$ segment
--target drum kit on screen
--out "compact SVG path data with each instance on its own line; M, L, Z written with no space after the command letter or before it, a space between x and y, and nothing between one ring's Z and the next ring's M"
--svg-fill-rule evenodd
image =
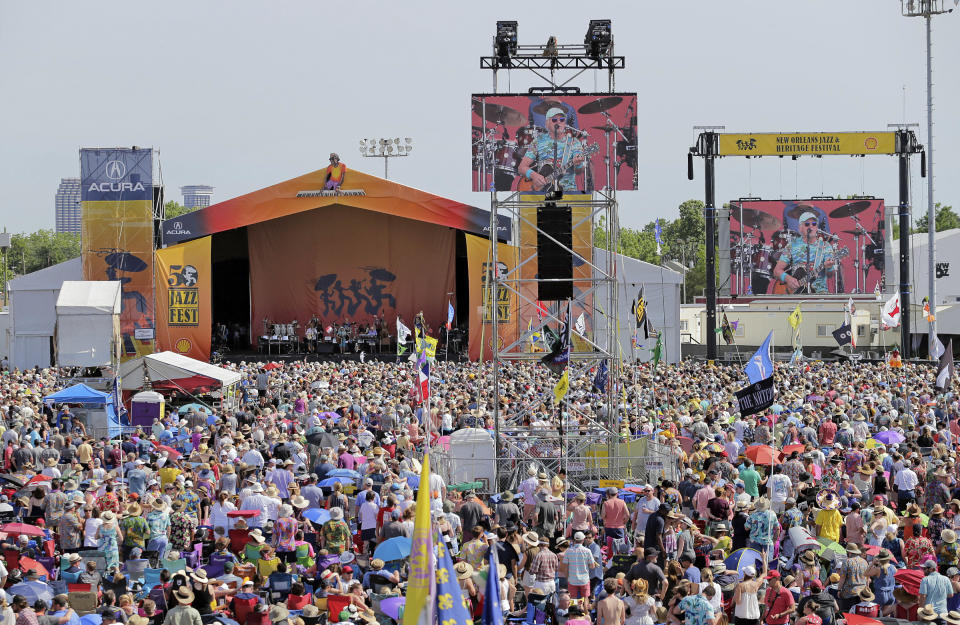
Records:
M775 216L763 211L739 206L731 206L731 216L741 224L739 232L731 230L731 265L736 278L735 292L741 294L787 294L785 287L773 274L777 263L788 258L792 241L801 239L801 235L782 224ZM847 203L833 210L827 215L831 219L853 218L855 229L842 231L854 238L854 252L851 260L846 260L851 254L846 247L839 245L839 236L823 231L816 234L819 241L833 246L837 266L836 277L831 282L835 293L859 293L872 292L875 285L866 285L869 268L877 269L882 276L884 266L882 224L880 215L874 231L867 231L860 221L858 214L870 207L872 202L860 200ZM856 284L849 288L845 285L843 268L846 262L853 262ZM802 262L787 266L786 272L795 277L803 271ZM798 219L807 208L799 207L787 212L789 218ZM763 231L774 231L768 240Z
M532 116L528 121L522 113L508 106L475 100L473 104L473 112L492 126L486 129L474 126L472 130L472 169L480 176L493 175L495 189L506 191L544 191L535 188L519 174L519 166L527 152L535 147L540 137L548 134L547 129L534 125ZM568 126L564 131L566 137L579 140L583 145L583 153L587 158L584 189L590 191L597 187L589 156L605 148L604 162L606 170L607 187L613 187L622 164L637 170L636 136L635 138L636 116L632 106L628 108L627 118L622 125L616 123L608 111L621 103L624 98L618 96L600 97L576 109L580 115L602 114L607 123L591 127L604 133L604 146L589 142L590 136L586 130ZM568 104L548 99L533 106L530 111L543 116L553 107L568 109ZM555 173L550 165L534 162L532 167L546 178ZM481 179L477 187L486 190L490 181ZM518 127L512 139L507 127Z

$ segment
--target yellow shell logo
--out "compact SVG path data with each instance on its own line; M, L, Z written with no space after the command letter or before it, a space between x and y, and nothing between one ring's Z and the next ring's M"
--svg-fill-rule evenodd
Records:
M868 137L865 141L865 148L868 150L873 150L877 149L878 145L878 139L874 137Z
M180 353L186 353L191 350L192 345L191 341L186 338L182 338L177 341L175 345L175 349Z

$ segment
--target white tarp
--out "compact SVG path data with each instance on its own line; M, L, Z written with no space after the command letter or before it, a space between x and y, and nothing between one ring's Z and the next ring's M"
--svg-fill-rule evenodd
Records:
M62 366L92 367L112 365L115 356L114 352L119 344L119 316L121 309L121 283L117 281L63 281L56 304L57 324L57 365Z
M168 380L174 381L200 377L209 378L218 382L220 387L225 387L238 383L241 377L239 373L172 352L165 351L126 361L120 365L119 369L122 381L122 390L129 390L140 389L144 384L144 364L151 382L155 383Z

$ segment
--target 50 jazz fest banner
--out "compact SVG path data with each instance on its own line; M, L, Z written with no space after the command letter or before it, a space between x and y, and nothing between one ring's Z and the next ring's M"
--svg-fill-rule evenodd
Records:
M159 349L173 351L203 361L209 360L211 344L212 313L211 308L211 236L198 239L156 251L157 319L157 344Z
M120 320L122 345L121 359L125 360L154 352L155 331L154 314L152 149L108 148L81 149L81 228L83 276L85 280L119 280L122 288L122 303Z
M471 360L492 358L492 333L493 305L497 306L498 338L501 349L517 340L520 321L517 296L505 284L498 287L496 294L492 292L493 271L497 271L501 278L510 277L515 280L513 273L517 267L517 248L504 243L498 243L496 268L492 268L491 242L486 238L465 234L468 261L470 321L469 356Z

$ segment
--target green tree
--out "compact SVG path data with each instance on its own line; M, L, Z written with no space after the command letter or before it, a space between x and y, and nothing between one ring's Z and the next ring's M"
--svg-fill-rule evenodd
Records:
M0 284L5 285L5 280L36 271L78 257L81 251L80 235L76 233L58 233L48 229L42 229L32 233L23 233L13 234L11 238L11 246L6 253L7 276L0 274Z
M189 208L175 201L171 200L164 204L164 219L171 219L197 210L201 207L193 207Z
M960 216L949 206L937 202L935 205L935 223L937 232L951 229L960 228ZM926 211L915 223L914 233L923 233L928 232L928 225L929 221Z

